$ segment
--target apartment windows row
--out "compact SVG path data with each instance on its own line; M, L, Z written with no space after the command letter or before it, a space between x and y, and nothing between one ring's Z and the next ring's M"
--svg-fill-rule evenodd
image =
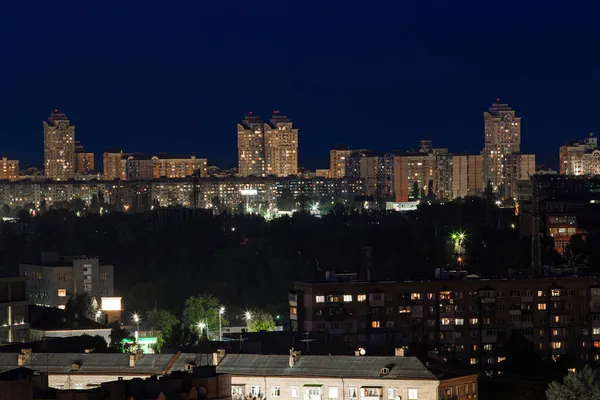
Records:
M471 383L471 386L467 383L463 385L457 385L453 387L443 388L445 389L440 389L440 400L451 400L463 395L468 397L473 396L474 399L477 394L477 389L475 383Z
M397 400L398 397L413 400L419 400L418 388L410 388L402 390L395 388L388 388L372 386L354 387L345 388L336 386L329 386L326 388L319 384L306 384L302 386L288 386L286 394L286 389L279 385L274 385L267 388L267 393L264 392L265 388L260 385L236 385L232 384L231 389L233 399L237 400L242 399L248 394L253 397L259 397L257 396L276 398L282 397L299 398L301 397L313 400L332 400L343 399L346 394L346 399L387 400ZM475 384L473 384L472 393L475 393ZM464 389L468 392L468 387Z
M391 293L380 293L356 294L356 302L373 301L380 301L391 302L395 300L453 300L467 298L471 299L482 298L497 298L501 299L505 297L505 291L480 290L467 292L465 296L463 292L446 291L423 293L418 292L393 294ZM508 297L570 297L575 295L575 290L557 288L546 290L512 290L508 292ZM353 302L353 295L348 294L315 295L315 303L336 302ZM593 296L600 296L600 289L592 288L590 294ZM589 290L581 289L579 295L583 297L587 296Z

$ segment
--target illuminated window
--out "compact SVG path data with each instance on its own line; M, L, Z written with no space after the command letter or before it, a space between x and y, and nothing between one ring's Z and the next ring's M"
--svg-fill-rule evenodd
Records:
M411 300L421 300L422 298L422 294L420 293L411 293Z
M357 295L357 300L358 302L362 302L366 301L366 295L364 294L361 294Z
M58 289L57 293L58 297L66 297L66 289Z
M316 296L316 302L319 303L324 303L325 301L325 296L321 295L317 295L319 296Z
M563 347L563 343L561 342L551 342L551 345L552 349L561 349Z
M455 325L464 325L464 319L460 318L456 318L455 321Z
M346 302L352 302L352 295L343 295L343 301Z
M537 292L537 296L540 297L546 296L545 295L544 291L538 290Z
M380 328L380 321L372 321L372 325L371 323L372 328Z
M560 296L560 289L552 289L551 292L551 296Z
M440 324L443 325L450 325L452 324L452 320L449 318L443 318L440 320Z
M477 325L478 323L478 318L470 318L469 321L470 325Z
M477 358L470 358L470 364L473 365L477 364L478 363Z
M408 400L418 400L418 389L408 389Z
M546 310L546 303L539 303L538 306L538 310Z
M58 305L58 308L63 310L67 307L65 305Z
M290 307L290 314L293 315L297 315L297 307Z

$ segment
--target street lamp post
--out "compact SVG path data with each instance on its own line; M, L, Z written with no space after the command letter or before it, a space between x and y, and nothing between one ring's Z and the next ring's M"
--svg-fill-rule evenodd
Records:
M222 316L225 312L225 307L220 307L218 312L219 320L219 341L222 341Z
M249 329L249 323L252 318L252 315L250 311L246 311L244 315L245 315L246 324L248 331Z
M136 333L135 338L136 336L136 341L138 340L139 336L139 332L140 318L139 314L135 313L134 313L132 317L132 318L135 324L136 322L137 328Z
M207 326L205 322L198 322L198 324L197 325L200 331L200 335L202 338L202 336L204 329L206 329ZM207 332L207 338L208 336L208 330Z

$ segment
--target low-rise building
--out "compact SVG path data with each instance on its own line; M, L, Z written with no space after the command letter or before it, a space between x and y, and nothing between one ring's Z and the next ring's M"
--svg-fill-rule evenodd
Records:
M8 278L0 278L0 344L23 341L27 339L29 326L28 307L30 303L27 296L27 279L24 277L10 277Z
M114 297L114 269L112 265L101 265L98 258L91 258L84 256L59 257L57 253L42 253L41 263L27 264L20 264L19 269L19 274L28 278L28 285L27 289L29 298L33 304L62 308L66 306L69 296L82 293L86 293L94 296L97 302L101 304L101 297Z
M412 357L335 356L304 356L297 352L291 351L289 355L228 354L217 367L218 372L231 374L232 400L242 400L248 396L256 397L261 396L268 399L277 398L284 400L306 399L313 400L360 400L437 399L441 381L416 358ZM469 381L472 385L474 398L477 394L477 375L471 375Z

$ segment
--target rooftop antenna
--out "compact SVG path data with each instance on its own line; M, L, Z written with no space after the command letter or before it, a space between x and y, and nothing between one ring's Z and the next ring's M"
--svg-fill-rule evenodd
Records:
M302 342L306 343L307 354L308 352L310 355L310 342L313 342L317 340L315 339L311 339L310 336L310 330L308 330L301 335L305 337L299 341Z

